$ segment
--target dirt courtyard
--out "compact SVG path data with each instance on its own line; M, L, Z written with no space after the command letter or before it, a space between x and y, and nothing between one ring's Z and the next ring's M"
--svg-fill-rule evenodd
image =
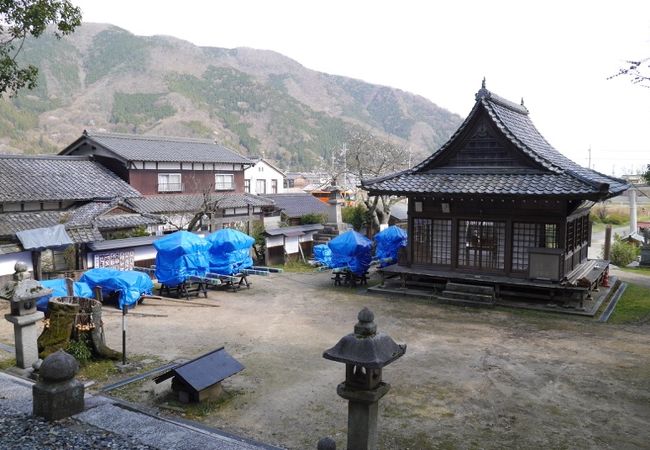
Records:
M164 361L197 356L222 345L247 368L223 383L230 397L203 418L207 424L235 434L292 449L314 449L320 436L334 437L339 448L345 448L347 405L336 393L336 385L344 379L344 365L322 359L322 352L352 330L359 310L366 305L375 313L377 329L408 345L405 356L384 369L384 378L393 388L380 402L380 441L382 449L493 448L647 448L650 441L650 326L614 326L585 319L519 311L471 309L439 305L412 298L368 295L346 287L333 287L328 273L284 273L267 277L251 277L254 285L237 293L213 291L205 298L182 303L148 299L132 311L168 317L144 317L133 314L128 317L128 353L154 356ZM132 393L142 402L159 406L168 395L149 381L138 385ZM120 314L104 314L108 345L121 350ZM0 342L13 345L10 323L0 322ZM198 306L196 302L220 307Z

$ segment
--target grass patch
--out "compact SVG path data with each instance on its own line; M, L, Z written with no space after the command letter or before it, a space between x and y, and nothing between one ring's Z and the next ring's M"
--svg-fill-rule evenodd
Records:
M313 272L315 271L314 267L310 265L299 260L300 261L290 261L282 265L276 265L271 267L280 268L287 272L298 272L300 273Z
M650 267L619 267L618 269L625 272L631 273L635 273L641 275L645 275L650 277Z
M100 382L106 381L113 376L118 373L115 361L109 360L92 360L81 366L78 377L85 380L92 380Z
M634 284L628 283L628 286L620 299L612 315L609 320L610 323L619 324L639 324L650 323L650 289Z
M0 370L4 371L5 370L16 365L16 359L14 358L10 358L6 359L0 360Z

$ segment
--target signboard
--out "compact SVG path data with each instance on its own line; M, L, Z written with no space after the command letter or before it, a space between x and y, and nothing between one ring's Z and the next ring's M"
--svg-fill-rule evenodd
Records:
M122 249L111 251L94 253L93 259L94 259L94 268L111 268L119 270L134 270L135 251L132 249Z

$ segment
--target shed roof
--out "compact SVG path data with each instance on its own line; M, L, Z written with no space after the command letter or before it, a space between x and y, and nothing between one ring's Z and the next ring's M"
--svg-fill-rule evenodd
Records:
M229 163L249 165L254 164L251 160L228 148L210 140L146 135L138 135L84 131L82 136L59 154L68 154L84 143L89 142L96 144L128 161L184 162Z
M198 392L207 388L243 370L245 367L224 350L224 346L178 366L159 376L153 379L157 384L173 376L178 376L190 387Z
M105 167L87 157L69 156L36 156L14 155L0 155L0 202L55 201L77 201L118 197L127 198L140 197L140 193Z
M319 200L310 194L306 193L284 193L280 194L267 194L265 197L272 200L278 209L282 210L284 214L291 218L298 217L308 214L328 214L330 210L331 206Z
M428 158L413 168L385 176L362 181L362 186L370 192L406 195L414 193L433 194L471 194L530 196L558 196L603 199L618 195L630 187L625 181L580 166L563 155L550 145L534 125L525 106L511 102L489 91L483 86L476 95L476 103L465 121L448 141ZM486 115L494 126L527 164L523 167L501 167L476 165L465 167L452 167L443 163L450 153L459 149L481 113Z

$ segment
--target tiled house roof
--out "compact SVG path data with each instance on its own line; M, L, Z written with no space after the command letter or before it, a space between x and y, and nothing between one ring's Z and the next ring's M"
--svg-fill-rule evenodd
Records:
M196 212L203 206L204 198L202 194L165 194L161 195L154 195L128 200L139 211L144 213L161 214L191 212ZM214 208L220 209L241 208L249 206L256 207L260 207L273 206L273 201L263 197L244 193L234 193L232 194L215 194L211 195L209 201L214 204Z
M267 198L273 200L277 208L281 210L287 216L291 218L300 217L307 214L328 214L331 207L310 194L304 193L284 193L282 194L268 194L264 196Z
M99 198L123 198L138 197L142 195L108 169L86 157L0 155L0 202L55 201L78 201L91 200Z
M537 196L574 197L597 200L608 198L620 194L630 186L626 182L580 166L564 156L551 146L536 128L529 116L528 110L522 105L515 104L492 93L483 87L476 95L476 103L467 118L447 143L420 164L411 169L381 177L362 181L362 186L371 193L405 195L412 193L432 194ZM494 127L515 152L520 165L510 167L473 163L465 167L446 163L454 152L459 151L468 135L476 125L479 115L486 115Z
M82 144L89 141L100 146L127 161L187 162L228 163L252 165L252 161L232 150L208 140L171 137L90 132L84 131L83 135L59 154L66 155Z

